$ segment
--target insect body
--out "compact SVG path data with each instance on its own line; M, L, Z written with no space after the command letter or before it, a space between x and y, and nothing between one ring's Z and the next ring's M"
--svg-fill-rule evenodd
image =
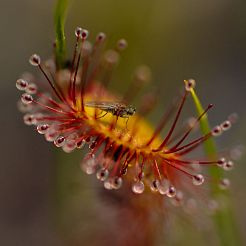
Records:
M96 108L101 110L105 112L104 116L108 113L110 113L118 117L124 118L128 118L136 113L136 108L131 105L126 105L122 103L114 102L96 102L92 101L90 102L85 102L85 106L90 107Z

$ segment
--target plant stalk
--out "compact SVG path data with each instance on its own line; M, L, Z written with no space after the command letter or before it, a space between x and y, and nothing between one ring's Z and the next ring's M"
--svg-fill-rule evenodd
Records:
M68 4L68 0L57 0L54 16L55 32L56 36L55 43L55 55L57 68L59 69L63 68L65 62L66 48L65 33L64 29Z
M213 216L213 220L216 227L217 233L219 240L220 245L227 246L237 246L241 245L240 234L237 227L236 220L234 216L231 200L231 195L229 191L221 190L216 182L210 182L210 190L213 198L219 202L220 206L218 210L216 210ZM209 159L213 160L217 158L217 154L216 145L214 139L210 138L204 144L204 149ZM213 180L219 181L223 176L223 170L211 165L209 168L209 173ZM210 128L207 115L205 115L200 122L200 127L201 131L204 135L210 131ZM195 103L198 115L200 115L204 110L200 101L197 95L192 88L191 93L192 97Z

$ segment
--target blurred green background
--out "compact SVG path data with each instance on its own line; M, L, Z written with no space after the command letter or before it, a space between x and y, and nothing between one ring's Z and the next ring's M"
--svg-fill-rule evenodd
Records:
M152 115L151 120L156 122L166 105L183 85L182 80L193 77L197 82L197 91L204 105L211 103L216 105L210 114L211 125L223 121L231 112L238 112L240 120L231 131L218 139L220 149L246 143L246 116L245 112L246 102L246 18L245 14L246 2L242 0L182 0L178 1L164 0L142 1L94 0L86 1L72 0L69 10L66 27L68 49L71 53L74 40L74 27L79 26L89 29L91 41L101 31L107 33L109 47L122 37L127 39L129 46L122 56L121 63L114 75L112 86L115 90L125 91L135 67L140 64L146 64L151 67L153 74L153 87L159 88L159 101L162 106ZM52 43L54 39L53 18L54 1L16 0L9 1L1 0L0 7L1 88L1 126L3 131L1 135L0 210L0 244L5 246L22 245L66 245L54 223L55 212L53 203L54 199L55 175L58 167L55 163L54 147L46 142L31 129L23 124L21 114L15 109L19 94L15 88L15 80L25 71L35 71L28 65L28 58L34 52L39 53L44 59L49 57L52 51ZM82 158L82 153L77 153L73 158L67 155L62 159L66 167L64 188L71 197L79 184L84 187L74 199L85 215L76 215L87 223L94 219L95 215L89 207L96 201L92 191L94 186L88 177L79 171L78 160ZM245 154L242 160L237 163L235 170L228 175L232 181L232 190L236 216L242 232L246 225L245 172ZM192 237L184 232L184 227L172 228L167 240L169 245L183 245L194 241ZM92 232L87 229L81 237L87 238ZM244 232L243 236L246 243L246 237ZM199 240L197 245L203 245ZM73 213L72 218L77 217Z

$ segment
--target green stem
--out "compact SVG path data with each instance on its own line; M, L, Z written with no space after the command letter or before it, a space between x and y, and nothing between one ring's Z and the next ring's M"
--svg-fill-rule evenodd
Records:
M211 193L214 199L219 201L220 207L215 213L213 217L214 222L216 227L220 245L226 246L241 245L240 234L237 227L235 218L233 213L232 204L230 199L230 195L229 191L221 190L216 182L210 182L210 187ZM211 138L204 143L204 148L207 155L211 160L217 157L217 153L215 141ZM219 181L223 176L223 170L212 165L209 169L209 173L213 180ZM198 97L192 88L191 93L192 97L195 103L198 114L199 116L204 110ZM207 116L204 116L200 122L200 128L202 133L205 134L209 132L210 128Z
M66 50L65 35L64 29L66 16L66 11L68 4L68 0L57 0L57 4L56 4L54 20L55 24L56 42L55 50L56 62L58 69L63 67L64 63Z

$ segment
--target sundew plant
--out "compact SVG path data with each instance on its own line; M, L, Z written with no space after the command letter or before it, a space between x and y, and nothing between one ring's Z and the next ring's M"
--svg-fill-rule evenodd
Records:
M65 54L65 44L64 25L67 2L60 0L57 4L55 19L56 29L56 40L52 57L44 61L38 54L31 55L29 62L38 71L40 75L25 73L16 82L17 89L23 92L18 103L19 110L24 113L24 123L31 126L49 142L53 143L52 148L61 148L65 153L81 152L81 160L80 167L88 175L94 174L100 182L106 196L119 196L122 201L122 208L126 207L132 214L124 219L135 220L132 227L126 228L116 245L154 245L157 241L158 223L164 223L165 213L173 213L172 208L168 212L170 206L178 207L184 213L195 214L197 210L210 211L217 230L219 245L239 245L239 241L230 204L228 189L231 181L223 174L234 168L234 163L228 154L218 154L213 139L220 136L230 129L236 120L235 114L229 116L210 129L207 114L213 107L212 103L203 108L195 91L196 83L194 79L186 79L180 83L183 88L178 97L166 107L158 122L155 126L147 120L148 113L155 107L157 95L153 92L147 93L137 105L132 105L132 99L141 88L148 85L151 75L150 69L146 66L139 66L136 70L132 82L124 95L117 94L110 90L110 80L122 53L127 47L127 41L123 39L118 40L113 48L104 48L108 38L104 32L98 33L95 40L90 40L89 31L78 26L75 30L73 54L67 58ZM184 118L182 114L188 97L193 98L197 111L191 119ZM197 156L196 149L205 147L206 156ZM200 125L201 131L200 136L194 135ZM86 154L81 151L82 147Z

